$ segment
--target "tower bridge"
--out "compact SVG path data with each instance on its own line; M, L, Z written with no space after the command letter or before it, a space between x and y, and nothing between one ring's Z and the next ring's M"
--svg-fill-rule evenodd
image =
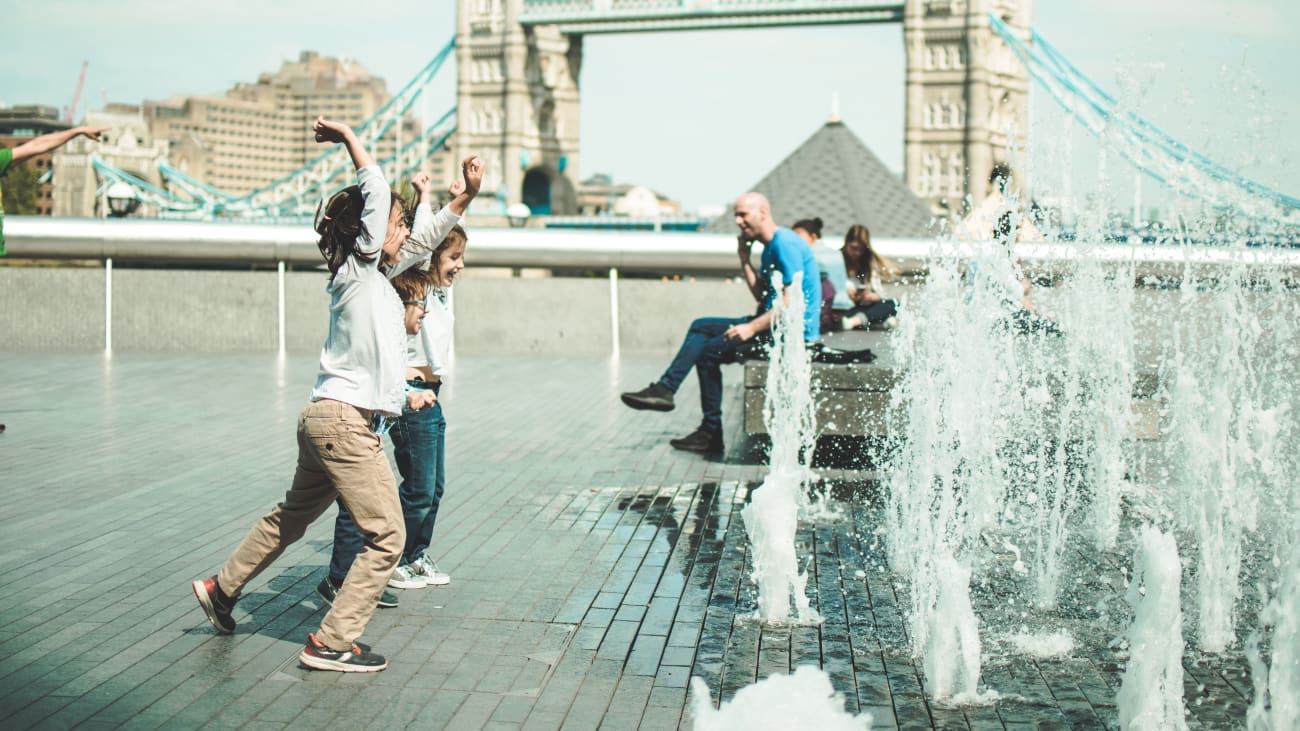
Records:
M967 194L977 203L985 197L991 167L1025 142L1009 136L1027 127L1029 73L990 25L992 13L1013 33L1030 38L1032 0L911 0L887 2L864 0L458 0L456 43L458 64L457 107L462 110L456 137L457 157L472 151L485 155L491 175L483 190L506 204L523 201L536 213L575 214L574 188L580 147L580 75L585 35L843 24L899 23L906 55L904 160L906 183L938 213L959 207Z

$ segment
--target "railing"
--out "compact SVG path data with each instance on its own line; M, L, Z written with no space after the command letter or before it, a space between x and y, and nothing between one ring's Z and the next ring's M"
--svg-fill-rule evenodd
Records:
M310 224L281 225L126 219L64 219L11 216L4 223L9 258L52 259L115 259L119 263L206 264L239 267L262 264L319 265L321 260ZM673 274L685 271L731 275L737 272L736 241L734 235L691 232L614 231L522 228L476 228L469 222L475 266L526 267L580 270L614 268L637 273ZM1138 275L1171 273L1189 265L1216 267L1240 263L1252 266L1281 267L1300 275L1300 249L1246 248L1091 243L1018 243L1016 251L1030 270L1047 269L1084 258L1117 264L1132 263ZM937 242L931 239L872 238L875 249L907 270L923 270L934 258L965 259L975 254L975 242Z
M241 269L261 265L277 269L278 349L285 351L285 282L287 266L321 266L316 237L309 225L269 225L181 221L52 219L41 217L11 217L5 222L8 259L95 260L104 262L104 330L106 351L112 349L113 264L171 265L178 269L207 266ZM663 275L691 273L731 277L738 273L735 236L725 234L489 228L475 228L471 222L469 238L475 267L541 268L564 271L598 271L608 275L612 350L617 354L619 345L619 278L624 273ZM1212 275L1217 270L1240 267L1280 269L1289 282L1300 280L1300 249L1122 244L1021 244L1015 248L1030 274L1059 272L1084 259L1130 268L1136 277L1176 277L1190 265ZM875 248L907 272L922 273L937 260L966 260L975 254L978 242L945 242L921 239L875 239Z

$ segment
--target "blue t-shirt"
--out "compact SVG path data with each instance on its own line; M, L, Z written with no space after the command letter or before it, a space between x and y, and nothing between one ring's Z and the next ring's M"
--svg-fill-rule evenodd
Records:
M760 273L771 281L773 271L780 271L782 283L789 284L796 273L802 273L802 289L805 307L804 320L806 341L819 340L820 313L821 305L820 270L812 250L802 238L789 228L781 227L776 230L773 240L765 245L760 260ZM770 310L774 304L775 292L769 289L763 304L764 311Z

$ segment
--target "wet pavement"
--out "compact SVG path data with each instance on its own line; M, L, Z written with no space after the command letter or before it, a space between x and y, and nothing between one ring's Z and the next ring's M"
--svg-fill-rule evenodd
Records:
M799 540L820 625L765 626L751 619L756 606L740 512L765 471L739 432L740 368L726 370L727 455L713 460L673 451L665 441L691 431L698 416L694 383L686 384L673 414L631 412L616 401L618 391L638 388L658 374L663 359L462 358L442 395L448 423L447 487L432 551L453 580L448 587L401 591L400 607L377 611L363 638L391 659L388 671L354 677L301 669L296 654L325 611L313 591L329 559L332 511L244 591L233 637L216 636L193 600L188 581L211 574L252 524L287 488L295 459L293 424L314 378L315 358L306 356L121 354L108 361L98 355L1 353L0 420L9 428L0 438L0 652L0 706L5 728L322 728L577 729L690 728L687 688L692 675L705 680L716 704L759 679L810 663L826 670L850 713L871 713L874 728L1017 729L1115 729L1115 699L1126 658L1116 640L1127 621L1118 577L1129 558L1080 547L1060 609L1047 615L1018 606L1010 564L990 566L971 596L984 631L983 685L1002 696L988 705L948 706L931 702L907 641L907 590L888 569L879 532L879 495L870 470L821 467L839 517L801 524ZM1188 724L1195 729L1242 728L1252 689L1240 653L1213 660L1189 654L1185 660ZM1062 659L1032 659L1014 651L1014 635L1021 632L1068 631L1076 647Z

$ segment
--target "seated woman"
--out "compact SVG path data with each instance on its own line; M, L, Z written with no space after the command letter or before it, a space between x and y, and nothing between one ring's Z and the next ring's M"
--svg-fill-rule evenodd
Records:
M897 301L884 298L881 284L882 276L894 273L897 269L893 263L878 254L872 249L869 232L866 226L856 223L849 229L841 252L846 272L846 291L853 306L844 313L841 323L844 330L875 326L892 327L894 317L897 313Z
M820 321L822 332L829 332L839 328L839 314L836 310L843 311L853 306L846 295L836 290L836 283L845 281L846 276L840 253L822 243L823 220L816 217L798 220L791 226L792 230L807 242L813 253L820 271L821 308Z

